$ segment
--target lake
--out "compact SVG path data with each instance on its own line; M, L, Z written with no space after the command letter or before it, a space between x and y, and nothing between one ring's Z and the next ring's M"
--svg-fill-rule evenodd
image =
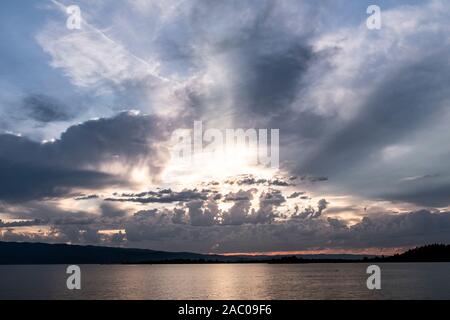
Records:
M367 276L366 272L367 264L359 263L347 264L215 264L193 265L81 265L82 285L81 290L68 290L66 286L66 265L14 266L0 266L0 299L6 299L450 299L450 263L380 263L381 273L381 290L368 290L366 286Z

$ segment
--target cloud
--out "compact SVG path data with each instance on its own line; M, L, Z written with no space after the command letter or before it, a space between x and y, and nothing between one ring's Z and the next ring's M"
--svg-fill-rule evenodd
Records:
M285 187L293 185L293 184L290 183L279 178L275 178L277 179L274 179L270 181L269 180L269 184L274 186Z
M448 196L450 193L450 183L441 183L443 182L432 185L425 185L419 186L415 185L409 186L405 186L404 189L398 190L393 190L388 193L384 192L379 194L384 198L393 201L402 201L416 204L421 206L432 207L446 207L449 203Z
M33 94L35 95L30 95L24 99L23 103L23 107L27 116L37 121L47 123L47 122L64 121L70 120L72 117L68 112L68 108L60 102L55 99L45 95L39 94Z
M119 218L123 217L127 215L127 212L116 207L110 204L106 203L102 203L100 207L102 216L108 218Z
M261 193L259 197L259 207L256 209L252 207L252 201L257 190L255 189L249 189L248 191L240 190L234 193L231 192L225 196L224 201L227 202L234 202L232 206L227 210L219 210L217 202L213 199L210 199L207 203L195 202L194 208L198 208L194 212L199 213L199 208L206 205L207 210L205 209L201 217L207 217L211 225L220 225L224 226L228 225L261 224L272 223L278 216L276 208L280 206L286 201L282 194L279 190L269 189ZM191 225L192 223L192 215L191 217ZM191 216L191 210L189 212Z
M268 182L267 179L258 178L253 175L243 175L236 178L229 179L225 181L226 184L230 184L231 185L235 184L240 185L254 185L265 184Z
M37 41L46 53L50 55L52 59L51 65L55 68L60 68L71 80L74 85L86 88L90 87L99 90L109 87L119 86L128 81L132 81L136 79L143 79L150 74L150 64L140 59L132 54L124 47L109 37L101 30L86 22L82 25L87 31L73 32L54 23L49 23L42 32L38 34Z
M210 226L216 224L217 214L218 216L219 210L217 205L214 201L210 201L206 202L199 200L195 200L197 201L192 201L186 204L190 220L190 224L193 226Z
M322 214L323 211L328 207L329 203L324 199L322 199L318 201L317 205L317 209L314 209L314 208L310 206L306 207L303 211L299 212L299 207L297 206L295 207L295 211L293 215L292 214L292 218L297 219L295 218L302 219L314 219L319 218Z
M443 173L450 168L438 160L449 151L441 145L448 137L448 130L444 127L450 116L444 112L449 92L440 84L448 82L448 41L444 40L450 28L444 1L428 1L407 5L403 2L383 4L383 28L376 33L365 27L365 3L350 6L332 2L298 3L263 1L256 3L206 3L202 1L181 2L177 1L144 3L140 1L96 6L82 0L85 23L81 31L70 31L60 27L59 21L51 19L35 38L50 58L52 67L62 72L75 87L90 90L116 104L127 103L145 111L175 113L185 119L201 118L215 126L281 128L281 165L292 173L307 177L324 177L332 179L326 188L375 199L384 197L384 186L407 176L418 176L417 172L428 172L438 165ZM426 153L424 142L436 145L433 155ZM242 183L263 183L259 180L243 179ZM123 14L133 16L132 20L120 19ZM445 200L441 198L433 205L439 205ZM430 188L438 187L430 181Z
M90 212L77 209L72 210L58 206L58 202L50 201L31 201L23 203L4 204L1 211L14 219L14 222L0 222L0 240L5 241L21 241L63 243L94 244L115 245L123 243L126 238L126 234L120 232L128 219L127 212L107 204L101 204L99 208L98 212ZM113 231L111 232L102 232L102 230ZM21 227L27 227L25 231Z
M60 139L46 143L40 143L32 141L27 138L8 134L0 135L0 198L5 200L12 201L30 200L48 197L57 197L66 195L74 188L98 189L102 187L128 183L123 175L126 174L126 168L145 164L153 177L157 176L163 166L164 159L168 155L160 145L166 137L168 128L164 127L156 118L149 116L141 116L125 112L114 117L95 120L71 127L62 134ZM124 169L123 172L108 172L102 168L113 163L120 163Z
M95 189L107 185L119 184L120 180L108 174L87 170L81 170L57 167L58 166L50 167L44 165L22 162L16 162L0 160L0 198L4 200L13 202L65 196L75 187Z
M148 216L153 218L158 217L158 221L171 222L175 224L196 226L233 225L268 223L273 222L278 215L276 208L286 201L280 191L271 189L261 193L259 197L259 207L256 209L252 208L252 201L257 190L256 189L240 190L235 193L231 192L224 196L223 202L233 202L233 205L228 209L219 209L219 200L213 192L211 195L195 193L195 197L189 198L180 198L175 201L179 204L173 208L157 209L139 212L135 215L141 223L141 218ZM183 191L186 193L191 194L189 191ZM178 194L171 191L170 194ZM123 201L130 201L128 198ZM201 194L201 197L196 197Z
M79 201L86 200L97 199L100 197L97 195L94 194L90 195L82 195L78 197L74 198L75 200Z
M422 124L430 120L434 112L439 112L440 104L431 105L436 99L445 98L446 93L439 89L439 83L446 82L450 76L450 72L446 74L440 73L437 77L438 70L442 68L441 63L444 56L436 56L426 60L403 66L400 70L390 73L384 81L375 90L364 103L360 110L350 123L336 133L327 143L322 146L322 150L309 163L303 164L306 169L325 171L329 168L337 169L346 168L355 161L362 161L385 145L387 141L391 143L399 140L415 130ZM418 73L422 76L416 77L413 84L408 80Z
M304 175L304 176L299 177L300 181L305 181L314 183L315 182L321 182L328 181L328 177L316 176L308 176Z
M206 200L209 195L209 191L207 190L198 191L197 189L190 190L186 189L179 192L175 192L170 189L164 189L159 191L154 191L144 192L136 194L122 194L122 197L109 198L105 199L106 201L125 202L152 203L167 203L188 202L194 200Z
M241 190L235 193L230 193L225 196L225 201L230 201L234 202L233 206L229 209L227 211L223 212L221 216L223 225L241 225L247 223L254 223L253 211L250 215L251 203L252 198L253 200L253 195L256 191L255 189L251 189L247 191Z
M401 181L416 181L424 179L430 179L435 178L440 176L437 174L427 174L425 175L420 176L406 177L401 179Z
M0 232L0 239L11 241L28 241L67 242L87 244L119 244L131 247L145 247L160 250L184 250L200 252L238 252L306 250L325 248L339 250L346 250L366 248L386 248L405 247L437 242L449 242L448 229L450 225L450 212L433 212L425 210L398 214L378 214L364 217L351 225L339 218L323 217L322 213L330 203L323 199L318 202L317 209L305 210L309 214L301 219L296 215L284 217L277 215L276 208L284 202L276 191L267 191L259 197L260 208L256 210L250 208L248 200L236 201L232 208L222 211L214 200L195 200L174 209L155 209L139 211L130 217L117 208L101 205L101 216L84 212L71 212L69 217L66 212L49 207L35 207L20 218L29 220L24 225L50 226L50 232L46 234L25 234L18 229L21 225L2 225L7 229ZM104 229L125 229L125 232L116 232L112 234L100 233ZM23 209L19 211L26 213Z
M157 23L162 22L159 14L140 11L136 11L134 5L127 1L122 3L94 5L90 2L81 0L78 5L82 8L83 21L81 30L70 30L61 26L61 20L51 17L35 37L37 43L50 59L50 65L53 69L62 73L76 90L82 92L84 97L88 97L96 102L103 101L113 105L107 106L100 106L101 112L88 108L90 114L103 116L105 112L110 114L129 106L147 113L171 115L175 112L183 112L189 99L190 84L189 79L183 81L173 74L166 76L160 70L162 61L157 53L160 46L153 40L157 37L155 33L163 27ZM66 20L65 5L56 5L52 7ZM133 20L123 21L123 15L133 16ZM147 41L143 41L142 29L145 31ZM108 28L98 27L109 24Z
M131 245L145 245L166 250L176 248L183 250L189 249L199 252L210 252L214 248L219 252L258 252L297 250L305 250L325 248L338 249L383 248L410 247L426 243L445 242L450 241L447 230L450 226L450 215L447 211L434 213L427 210L395 215L378 215L371 218L366 217L350 227L342 220L335 218L319 219L293 219L265 224L247 224L198 226L173 224L168 217L161 219L150 218L145 220L139 220L139 223L131 222L126 227L127 237Z
M27 9L24 18L13 25L7 18L8 29L35 41L15 43L16 36L6 39L1 61L5 75L1 77L0 129L18 134L0 134L0 198L5 214L31 221L43 221L50 228L46 240L151 246L162 249L210 251L212 247L222 251L294 250L313 247L335 247L414 245L421 241L448 240L443 231L448 224L448 212L416 211L409 214L381 215L363 212L367 217L351 226L344 219L324 217L324 212L342 213L328 203L329 195L370 202L387 201L401 208L444 208L449 205L448 157L450 90L444 85L450 81L449 14L444 1L436 0L405 5L405 1L382 4L383 25L380 31L369 31L365 25L365 3L264 1L251 2L159 1L92 2L80 0L84 21L82 31L64 29L65 13L57 6L45 12ZM169 159L164 143L174 128L190 127L193 120L203 120L211 128L280 128L281 171L291 177L261 177L250 174L211 184L212 190L200 190L193 186L175 191L173 185L152 191L126 193L120 190L102 204L103 189L131 187L135 171L149 183L157 183ZM4 239L24 239L28 236L11 227L1 232ZM60 198L72 203L74 197L79 205L89 206L89 213L71 209ZM146 209L131 216L120 208L138 205ZM315 206L301 207L303 200L322 198ZM357 213L359 206L346 202L340 208ZM100 232L106 228L127 231L110 235ZM286 213L294 202L299 202L293 217ZM117 112L130 107L143 112ZM308 195L292 190L298 184ZM29 234L31 240L43 240L41 236ZM420 230L420 222L429 227ZM287 199L282 190L290 191Z
M280 190L274 189L269 188L269 189L261 194L260 199L260 204L264 206L278 206L285 202L286 200Z
M43 224L43 221L42 221L38 219L25 221L5 222L0 219L0 228L8 228L23 227L34 226L38 226Z
M304 194L304 192L295 192L293 193L286 198L292 199L296 198Z
M281 191L274 189L269 189L260 195L259 202L259 208L256 210L252 210L252 213L249 219L253 224L264 224L271 223L277 218L279 214L276 208L282 205L286 200Z
M225 194L224 201L228 202L227 201L237 202L240 201L249 201L253 199L253 194L258 190L254 188L253 188L249 190L242 190L242 189L236 192L231 192L226 195Z
M428 181L428 187L414 189L410 188L410 196L402 196L397 181L406 176L418 176L419 172L428 172L437 170L448 171L448 165L440 165L438 158L449 150L441 145L444 137L448 137L448 130L444 129L444 124L449 118L446 105L450 95L450 91L440 85L449 81L450 71L447 59L450 49L448 41L442 39L449 29L448 14L441 11L443 1L428 1L417 5L383 8L383 28L377 33L367 29L364 24L347 26L319 35L314 41L314 49L322 58L310 68L305 78L305 87L298 97L297 103L323 118L327 118L327 126L313 139L305 140L301 132L291 132L301 141L300 148L284 151L285 157L299 157L292 172L333 177L327 187L329 192L344 192L370 198L403 201L424 205L439 207L450 203L438 191L434 197L426 191L438 189L444 182ZM385 185L396 185L387 190ZM422 201L414 201L415 196Z

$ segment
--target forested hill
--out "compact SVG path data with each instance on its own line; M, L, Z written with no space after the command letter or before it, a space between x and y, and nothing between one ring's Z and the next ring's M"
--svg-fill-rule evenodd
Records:
M450 262L450 245L440 244L434 244L430 245L427 245L411 249L403 253L387 257L380 257L369 259L370 261L393 262Z

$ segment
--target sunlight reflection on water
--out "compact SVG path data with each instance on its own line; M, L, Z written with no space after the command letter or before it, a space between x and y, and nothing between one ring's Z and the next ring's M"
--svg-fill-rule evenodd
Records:
M182 265L82 265L82 291L69 291L66 287L66 266L0 266L0 298L5 299L450 299L450 263L405 263L403 264L379 264L382 271L382 289L378 291L369 291L366 286L366 264L302 264L291 265L245 264Z

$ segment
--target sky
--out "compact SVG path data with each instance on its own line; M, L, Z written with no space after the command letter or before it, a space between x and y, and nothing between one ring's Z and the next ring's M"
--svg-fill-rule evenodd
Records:
M450 243L450 128L450 88L450 14L444 0L416 1L198 1L173 0L25 1L1 1L0 7L0 241L20 241L101 245L210 253L342 252L389 253L428 243ZM279 129L279 166L275 168L249 162L247 145L236 143L231 156L213 158L195 151L189 164L173 158L173 133L181 129L192 131L195 121L201 121L205 129ZM82 18L80 29L68 29L66 8L77 4ZM381 10L381 29L367 28L368 5L378 5Z

